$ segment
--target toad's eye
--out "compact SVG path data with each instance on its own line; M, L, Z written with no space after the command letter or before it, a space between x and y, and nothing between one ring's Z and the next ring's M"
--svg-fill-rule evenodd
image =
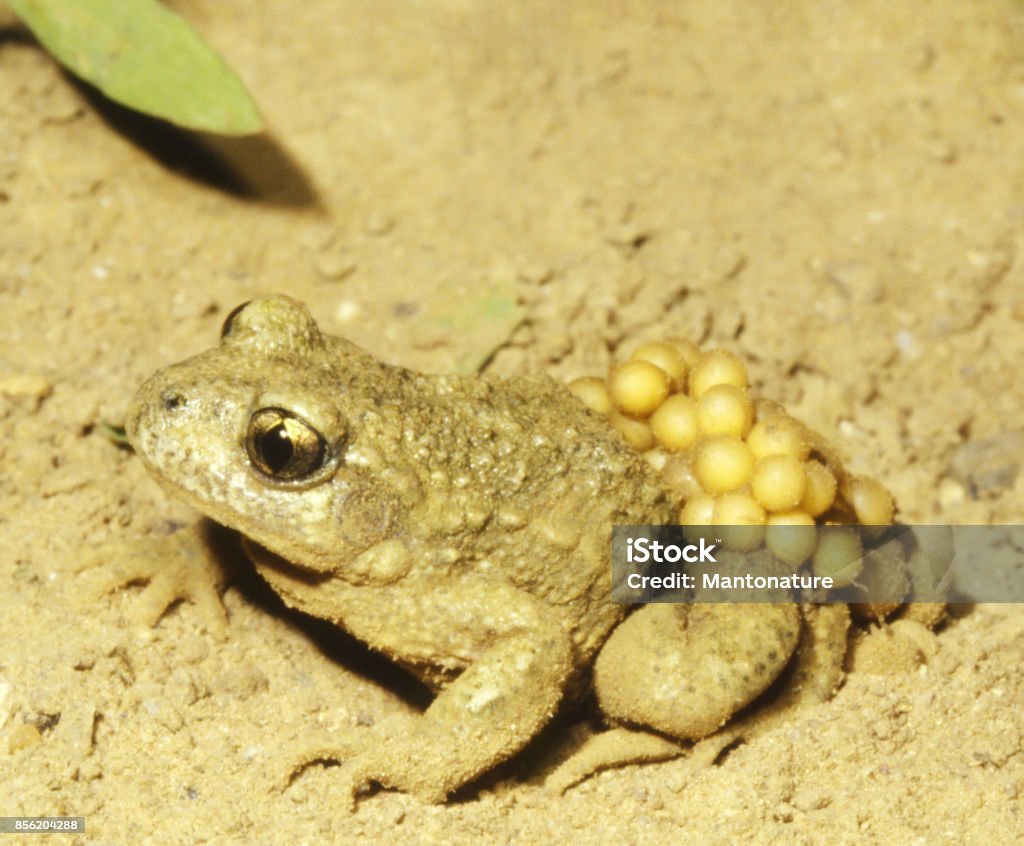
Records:
M314 428L291 412L280 408L265 408L256 411L250 418L246 440L246 448L252 464L263 474L279 481L291 482L303 480L314 474L323 467L327 454L327 445L323 436Z

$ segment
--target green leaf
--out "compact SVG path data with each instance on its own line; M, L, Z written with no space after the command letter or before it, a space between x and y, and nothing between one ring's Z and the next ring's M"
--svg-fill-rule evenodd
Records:
M155 0L8 0L10 6L58 61L112 99L131 108L188 128L227 135L247 135L262 131L262 118L239 78L184 20Z

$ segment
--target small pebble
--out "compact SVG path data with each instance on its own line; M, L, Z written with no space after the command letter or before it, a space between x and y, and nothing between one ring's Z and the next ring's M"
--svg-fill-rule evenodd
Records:
M42 741L42 736L39 730L34 725L26 723L22 723L11 728L8 734L8 750L11 754L38 744Z

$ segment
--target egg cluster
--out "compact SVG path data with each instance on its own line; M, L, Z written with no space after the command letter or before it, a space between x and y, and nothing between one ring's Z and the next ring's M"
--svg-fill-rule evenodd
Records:
M702 352L689 341L647 343L635 350L628 361L613 366L606 379L585 376L570 383L569 387L590 409L608 416L613 426L661 472L668 488L678 496L680 525L721 527L724 546L745 552L766 545L779 559L795 565L810 559L816 574L832 576L838 586L854 579L862 551L859 535L842 525L890 526L895 508L890 493L873 478L847 473L832 448L774 402L751 399L746 367L738 357L722 348Z

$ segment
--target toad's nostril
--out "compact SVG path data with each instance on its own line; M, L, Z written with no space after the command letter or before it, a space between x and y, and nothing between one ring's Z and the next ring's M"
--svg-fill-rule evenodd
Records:
M161 399L163 405L166 410L172 411L184 405L185 403L185 397L178 391L173 389L169 389L162 394Z

